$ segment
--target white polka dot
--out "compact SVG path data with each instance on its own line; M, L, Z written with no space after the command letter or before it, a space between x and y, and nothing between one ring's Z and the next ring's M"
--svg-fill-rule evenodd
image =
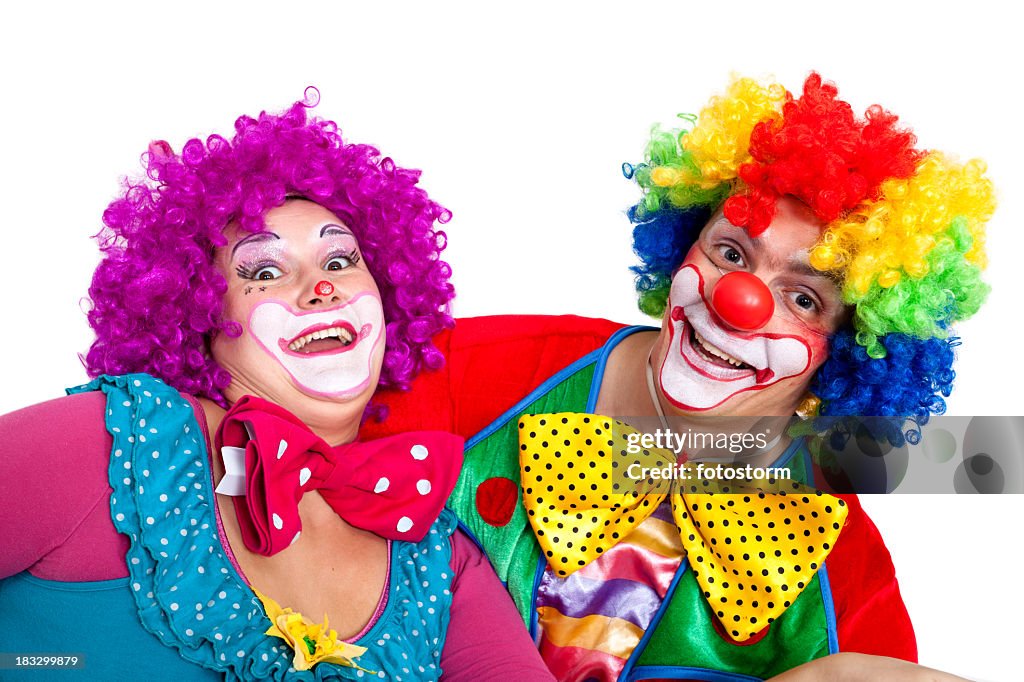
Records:
M417 491L422 495L426 495L430 493L431 489L431 482L425 479L420 479L416 485Z
M161 494L159 497L160 501L162 502L166 502L167 500L168 499L166 494Z
M139 437L139 441L144 443L145 441L146 443L146 438L144 435L140 434Z
M141 381L139 380L134 380L133 382L134 386L139 387L141 386Z
M125 518L123 513L118 513L117 515L116 513L115 519L118 521L123 521L124 519Z
M396 527L398 531L403 533L406 532L412 528L413 524L412 520L409 517L403 516L398 522Z
M120 449L116 449L114 453L116 457L121 457L123 453L124 452Z
M131 405L132 404L128 401L125 401L121 404L125 407L130 407Z
M160 540L160 544L165 546L168 545L168 540L165 538L161 538Z
M410 451L410 454L417 460L422 460L426 458L428 454L428 450L425 446L417 444L413 446Z
M171 611L177 611L179 608L179 604L175 603L170 604Z
M192 636L194 633L195 632L191 629L187 629L186 628L185 633L188 636Z
M283 527L283 520L278 514L274 513L272 516L272 521L274 526L277 530L281 530Z
M221 591L220 593L219 591L218 598L221 599L225 599L227 595L225 591Z
M374 493L380 493L388 490L390 483L389 479L386 477L381 477L376 484L374 488Z
M195 617L197 619L195 620L201 621L204 619L204 615L201 613L197 613Z
M245 651L243 650L239 650L236 655L237 655L238 658L244 658L245 656Z
M144 418L139 420L139 427L143 429L146 425L146 421Z
M308 482L311 477L311 470L307 467L303 467L299 473L299 485L302 486Z
M281 458L285 452L289 444L283 439L279 443L278 453L277 454L277 459Z
M204 574L205 572L205 568L202 566L198 566L197 568L197 572L200 574Z
M146 522L148 525L152 525L155 523L155 519L151 516L149 517L147 517Z
M130 470L131 468L131 463L130 461L126 461L123 466L126 470Z
M154 450L152 454L152 456L154 459L158 459L160 455L159 451L155 450Z
M219 641L223 639L223 635L220 633L216 633L214 636L215 639Z

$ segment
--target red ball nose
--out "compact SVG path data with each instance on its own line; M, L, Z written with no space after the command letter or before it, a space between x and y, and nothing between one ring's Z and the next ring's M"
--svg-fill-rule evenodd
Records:
M736 271L725 275L716 283L711 296L711 303L715 313L727 324L739 330L750 331L762 328L771 318L774 312L774 299L766 285L756 276L748 272Z

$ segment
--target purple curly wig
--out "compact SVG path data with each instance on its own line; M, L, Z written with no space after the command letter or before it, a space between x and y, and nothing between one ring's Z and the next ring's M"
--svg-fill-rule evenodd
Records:
M307 109L315 105L319 94L311 88L306 97L282 113L237 118L233 140L212 134L205 142L191 138L176 156L165 142L154 142L142 158L147 178L125 181L124 194L110 203L103 215L104 228L97 236L103 256L88 291L94 307L87 317L97 336L85 359L90 375L147 372L181 391L225 403L223 393L232 377L213 361L207 343L216 334L240 335L238 325L224 320L222 300L227 284L212 262L215 247L227 244L222 230L233 220L252 233L264 230L263 214L296 195L324 206L351 227L359 240L362 256L380 288L387 325L387 342L379 385L405 389L421 369L438 369L445 361L430 339L453 324L448 305L454 295L449 265L439 259L447 238L434 224L447 222L452 215L416 185L421 172L398 167L373 146L345 143L335 122L307 117Z

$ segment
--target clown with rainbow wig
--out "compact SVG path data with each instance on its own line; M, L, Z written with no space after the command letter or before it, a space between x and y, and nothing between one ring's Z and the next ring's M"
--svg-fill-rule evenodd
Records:
M662 320L661 328L625 327L602 320L529 316L464 319L435 339L448 361L442 371L419 376L408 393L385 396L399 418L375 429L443 427L468 436L465 463L449 504L483 548L511 593L550 670L561 680L689 679L694 680L815 679L841 671L851 679L939 677L916 666L916 643L887 549L855 496L820 493L825 477L805 438L790 430L744 454L747 462L789 470L793 483L713 494L682 484L655 494L616 495L609 487L615 437L629 430L612 415L674 419L805 417L809 426L836 417L882 417L897 425L895 437L915 441L929 416L942 413L952 386L956 323L977 311L989 290L982 280L985 224L994 210L994 193L983 164L917 148L914 135L879 105L858 116L833 85L811 73L799 95L778 85L739 77L689 121L687 131L653 131L644 162L622 167L644 194L628 212L640 265L634 267L641 310ZM655 459L678 454L643 451Z

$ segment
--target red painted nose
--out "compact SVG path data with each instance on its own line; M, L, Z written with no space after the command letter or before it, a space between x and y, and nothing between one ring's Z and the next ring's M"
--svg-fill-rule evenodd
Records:
M711 303L715 313L727 324L739 330L750 331L762 328L771 318L774 312L774 299L766 285L756 276L748 272L736 271L725 275L716 283L711 296Z

